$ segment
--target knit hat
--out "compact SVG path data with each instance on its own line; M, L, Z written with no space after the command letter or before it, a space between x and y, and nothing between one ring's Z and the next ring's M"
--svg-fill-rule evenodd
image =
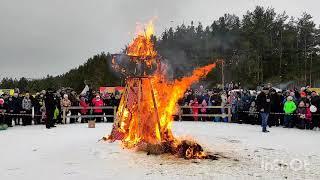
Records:
M301 92L300 95L302 97L306 97L306 93L305 92Z

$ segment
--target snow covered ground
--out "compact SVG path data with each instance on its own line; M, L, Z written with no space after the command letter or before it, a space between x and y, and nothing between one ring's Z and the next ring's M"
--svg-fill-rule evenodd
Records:
M207 150L222 156L219 160L190 160L178 159L170 155L148 155L144 152L134 152L126 149L122 149L119 143L113 143L97 142L102 136L109 133L111 129L111 124L101 123L94 129L89 129L86 124L60 125L53 129L48 130L43 126L15 127L5 131L0 131L0 180L77 180L136 179L320 179L320 132L293 129L271 128L269 134L261 133L259 126L233 124L204 122L175 122L174 127L175 134L179 136L186 135L195 139Z

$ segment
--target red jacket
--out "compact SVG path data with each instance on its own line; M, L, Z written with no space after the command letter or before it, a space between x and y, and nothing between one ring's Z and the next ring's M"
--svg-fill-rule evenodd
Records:
M82 107L81 112L82 115L86 115L88 111L88 109L87 109L89 105L84 101L80 101L80 106Z
M95 97L92 101L92 104L96 107L100 107L104 105L102 100L101 99L97 100ZM98 108L99 109L94 109L94 112L97 113L102 113L103 112L102 109Z
M307 121L311 121L312 119L312 114L310 110L310 107L307 107L306 110L306 119Z
M194 114L198 114L199 110L200 109L196 107L199 107L199 103L197 101L191 104L193 108L192 109L192 110Z

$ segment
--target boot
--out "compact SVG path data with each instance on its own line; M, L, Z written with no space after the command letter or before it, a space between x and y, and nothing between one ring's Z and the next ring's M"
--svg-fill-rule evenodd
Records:
M266 127L263 127L262 130L262 132L266 133L269 132Z

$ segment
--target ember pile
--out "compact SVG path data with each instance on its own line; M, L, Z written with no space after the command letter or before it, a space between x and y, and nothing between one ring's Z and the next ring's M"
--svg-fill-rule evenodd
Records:
M152 68L155 64L157 69L149 75L145 73L127 77L125 90L121 99L111 134L103 139L113 142L117 140L121 140L122 144L125 148L141 150L145 151L151 154L171 153L179 157L189 159L204 159L208 158L213 159L213 157L206 154L201 146L194 142L175 138L172 132L173 115L178 113L177 101L182 98L187 88L209 73L216 65L212 64L194 70L191 75L185 77L174 81L169 81L166 77L166 72L161 62L152 42L153 28L152 22L146 25L145 30L138 33L136 37L126 50L126 55L138 66L146 68ZM116 64L115 57L112 63Z

